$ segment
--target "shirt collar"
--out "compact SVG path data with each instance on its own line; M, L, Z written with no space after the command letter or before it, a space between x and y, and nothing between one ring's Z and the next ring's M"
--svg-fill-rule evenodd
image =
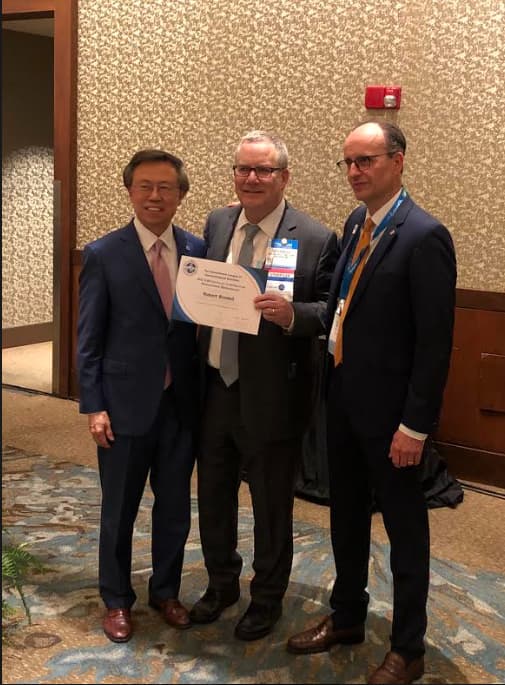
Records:
M137 216L135 214L133 222L142 246L145 252L149 252L149 251L158 239L162 240L170 251L174 248L173 224L171 223L165 231L158 237L141 223Z
M370 215L367 209L366 217L371 217L375 225L378 226L393 206L398 198L403 189L403 186L391 199L380 208L372 215Z
M283 198L276 208L269 214L265 217L257 224L264 233L270 238L274 238L278 226L282 218L285 208L286 200ZM244 209L242 209L237 222L237 228L241 229L246 225L250 223L246 217Z

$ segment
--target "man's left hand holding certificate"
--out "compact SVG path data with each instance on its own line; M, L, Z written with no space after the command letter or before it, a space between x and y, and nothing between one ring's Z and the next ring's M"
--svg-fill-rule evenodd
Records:
M179 320L229 330L257 335L262 312L255 307L254 298L264 292L267 278L267 271L223 262L186 256L181 256L176 285L176 292L173 303L172 317Z

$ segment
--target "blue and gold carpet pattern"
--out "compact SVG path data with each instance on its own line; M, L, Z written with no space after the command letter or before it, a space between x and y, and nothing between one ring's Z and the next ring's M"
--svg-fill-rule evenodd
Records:
M43 561L47 572L31 576L24 586L34 625L8 630L4 646L3 683L364 683L368 672L381 662L389 642L392 590L389 571L389 547L373 541L369 589L371 598L365 643L352 647L334 647L329 653L307 656L288 655L285 645L289 636L320 620L328 611L328 598L334 574L328 529L295 520L295 555L291 580L283 607L283 615L271 636L248 644L233 638L234 627L249 602L248 583L251 577L252 512L245 508L240 509L239 549L244 559L240 602L226 610L216 623L179 632L164 624L159 614L147 606L147 583L150 572L150 492L146 491L137 520L134 541L134 585L138 598L133 610L135 634L129 643L119 645L108 641L101 630L102 607L97 588L97 550L100 495L96 470L75 464L58 462L42 455L27 455L14 448L4 448L3 528L11 540L26 543L26 549ZM505 576L432 558L425 683L501 683L505 681ZM196 500L192 502L193 523L186 551L181 601L191 607L206 587L206 575L199 543ZM22 615L21 600L12 590L3 596Z

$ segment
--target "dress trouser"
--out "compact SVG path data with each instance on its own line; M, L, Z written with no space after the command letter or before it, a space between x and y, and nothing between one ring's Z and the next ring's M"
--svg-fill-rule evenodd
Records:
M393 616L390 648L408 659L424 654L424 639L427 623L426 606L429 583L429 526L427 508L422 486L419 467L395 468L388 456L392 436L368 437L361 433L359 421L350 419L338 391L338 384L332 380L329 391L327 424L331 520L331 536L336 568L336 577L330 601L335 627L349 627L364 622L367 614L368 596L367 589L372 501L374 497L382 516L391 547L390 562L393 579Z
M301 440L263 442L251 431L241 424L239 381L227 388L220 378L218 371L209 368L206 403L202 431L201 449L198 459L198 494L200 535L205 562L209 577L209 587L218 590L237 589L243 560L237 550L238 494L242 473L245 469L251 495L254 518L254 575L250 587L251 599L260 604L272 606L281 602L288 585L293 556L293 530L292 525L295 478L301 459Z
M107 608L130 608L137 596L131 584L132 548L133 530L148 474L154 499L151 515L151 538L152 574L149 580L149 595L161 599L176 598L179 592L185 544L189 532L191 519L190 500L190 481L194 463L193 442L190 430L182 424L177 416L173 391L170 386L163 394L155 421L148 432L141 436L116 435L110 449L98 448L98 458L102 495L99 553L99 582L100 594Z

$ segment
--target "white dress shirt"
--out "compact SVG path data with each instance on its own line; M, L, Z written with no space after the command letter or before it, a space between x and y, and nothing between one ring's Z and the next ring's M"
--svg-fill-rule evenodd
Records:
M260 229L253 238L253 261L251 266L255 268L263 268L269 241L274 238L276 232L285 210L285 201L283 198L278 206L269 214L256 224ZM246 218L244 209L242 209L238 218L230 245L230 249L226 261L228 263L236 263L239 255L242 244L245 238L245 225L251 223ZM212 328L209 347L208 362L212 367L219 369L220 363L222 332L221 328Z

